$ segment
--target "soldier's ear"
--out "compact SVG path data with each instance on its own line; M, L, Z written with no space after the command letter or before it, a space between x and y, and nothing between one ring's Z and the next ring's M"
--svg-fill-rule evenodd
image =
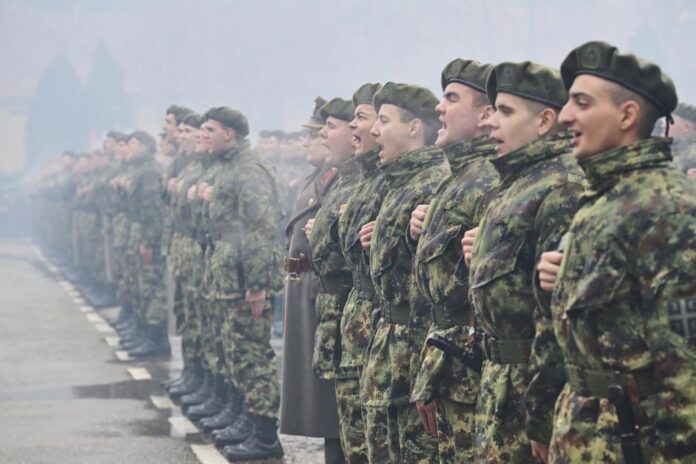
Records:
M555 128L557 124L558 116L556 111L549 107L545 107L538 115L538 135L541 137L551 133Z
M422 121L418 118L413 118L409 123L409 127L408 132L409 138L415 138L418 134L423 132L423 125Z
M631 129L637 127L643 112L643 110L638 103L632 100L627 100L619 106L620 116L620 126L622 130L626 131Z

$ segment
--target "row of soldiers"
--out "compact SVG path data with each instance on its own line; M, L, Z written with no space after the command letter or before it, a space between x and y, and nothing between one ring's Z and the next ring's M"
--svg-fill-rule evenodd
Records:
M316 170L300 192L287 231L290 239L286 288L286 322L281 431L298 434L309 428L301 420L320 420L312 404L334 393L342 458L352 463L696 462L696 172L694 108L678 104L674 83L658 66L603 42L589 42L571 51L558 69L531 62L488 64L456 58L441 72L442 100L422 86L401 83L363 84L350 99L317 100L307 148ZM673 161L671 138L652 135L661 117L676 140L677 160ZM312 343L297 339L293 322L297 317L310 326ZM303 377L308 370L323 382L313 383Z
M59 264L74 261L84 266L84 274L92 280L115 283L121 310L118 317L109 320L119 334L119 342L134 359L155 359L171 355L167 327L168 305L172 306L176 330L181 336L184 367L181 377L165 384L170 394L180 402L186 414L207 431L221 432L213 437L231 461L282 457L283 451L277 436L279 393L275 355L270 344L273 299L282 292L282 265L284 252L278 243L276 229L282 213L273 168L248 146L248 122L242 113L227 107L216 107L201 115L174 105L167 110L162 137L163 152L171 158L163 165L156 157L156 141L142 130L129 134L109 132L102 152L82 156L64 155L41 174L34 204L35 224L42 228L48 218L63 221L37 231L47 249L65 253ZM86 258L71 259L77 248ZM77 228L67 226L72 218Z
M694 108L678 104L673 83L657 66L601 42L589 42L570 53L559 71L531 62L490 65L457 58L442 70L442 101L422 86L394 83L361 85L351 99L318 100L304 144L308 161L317 168L300 188L286 232L290 241L285 267L286 322L307 321L312 328L309 346L289 331L285 336L281 429L297 434L303 417L329 385L335 407L316 413L337 418L341 449L334 458L351 462L624 462L685 460L695 452L693 315L696 296L692 250L696 238L694 185L672 163L671 139L650 136L659 117L668 117L678 150L677 167L693 175ZM103 230L105 254L82 259L117 284L122 313L114 324L133 357L169 353L166 331L166 268L171 270L171 296L185 363L183 375L165 386L232 461L283 456L275 428L280 398L270 337L271 303L281 292L281 255L276 238L282 212L272 168L247 144L248 122L238 111L222 106L201 115L173 106L166 113L164 141L174 157L163 173L154 159L155 141L141 131L128 135L110 133L102 155L60 158L36 210L42 224L49 218L70 229L58 207L78 192L103 191L106 198L92 227L88 217L79 230ZM93 249L76 240L52 234L53 250ZM78 187L61 173L94 172L93 180ZM320 380L321 388L297 379L304 369Z

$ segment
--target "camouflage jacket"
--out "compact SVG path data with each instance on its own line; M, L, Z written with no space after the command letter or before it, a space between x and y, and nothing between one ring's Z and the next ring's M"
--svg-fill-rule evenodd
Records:
M489 160L495 155L495 145L486 135L472 140L451 145L445 151L453 174L440 184L431 203L425 220L423 233L417 244L415 271L417 285L430 304L433 324L430 331L448 339L451 343L463 347L467 339L470 314L468 298L468 267L464 261L460 241L465 231L476 226L485 208L484 196L498 183L498 175ZM479 374L475 371L468 369L457 360L432 347L424 347L419 375L412 389L411 401L430 401L434 397L451 399L471 404L475 403L478 393Z
M309 241L309 254L313 270L319 278L323 288L317 296L315 308L318 321L314 343L313 366L315 374L320 378L346 378L355 375L340 370L341 346L338 336L342 312L348 294L352 286L352 278L349 266L342 253L338 227L340 206L345 203L353 192L359 176L359 170L356 160L352 157L339 167L339 176L332 188L323 200L322 205L316 214L315 221Z
M204 233L201 220L202 206L199 202L188 200L188 191L192 186L196 185L213 163L213 157L206 155L192 155L195 157L177 174L177 190L170 195L170 202L172 221L172 227L174 231L198 241L204 243Z
M174 231L173 226L173 207L172 203L174 199L167 189L169 180L173 179L178 177L183 169L192 161L193 157L182 153L178 152L164 170L162 174L163 219L162 254L169 254L169 247L170 249L172 235Z
M196 156L177 174L177 189L170 194L170 210L172 222L172 237L169 249L169 263L176 277L187 284L198 283L200 271L201 259L204 243L204 232L201 226L201 204L188 200L188 189L198 182L212 162L212 156L193 155Z
M674 155L674 162L677 168L682 172L686 173L691 168L696 168L696 131L694 133L682 140L675 140L672 147L672 151Z
M275 229L279 213L279 207L273 170L254 152L245 145L236 147L216 157L198 183L207 182L214 190L211 201L206 203L198 199L195 207L202 207L202 225L206 231L209 244L203 281L203 292L206 297L212 299L235 300L244 299L246 290L255 291L265 290L270 297L282 287L280 268L283 254L275 238Z
M553 297L553 325L567 368L639 374L643 372L651 385L648 392L640 381L632 392L635 405L639 405L644 458L653 453L653 462L670 459L686 462L685 456L696 457L696 282L696 188L693 182L670 166L671 155L668 139L650 138L631 145L600 154L579 162L591 185L581 198L581 205L568 231L564 256ZM604 412L597 397L576 395L578 403L573 409L570 426L574 428L582 421L594 425L599 418L603 424L616 421L613 411ZM592 439L599 436L591 426L580 439ZM610 431L606 436L617 448L618 434Z
M122 198L125 203L125 213L133 231L134 225L138 232L138 237L134 237L134 240L159 251L162 229L161 168L152 156L144 156L144 157L129 161L124 175L130 184L122 193Z
M363 225L375 220L387 191L387 185L378 164L379 149L376 149L357 159L360 166L360 181L346 205L345 211L339 222L339 233L341 240L343 254L352 272L353 285L343 310L340 329L341 339L341 367L352 368L362 366L371 333L371 324L375 293L369 271L369 254L363 250L360 240L360 231Z
M569 135L565 132L540 139L491 161L500 174L501 184L493 192L489 205L482 219L474 245L470 276L470 298L474 306L476 322L484 334L484 341L493 343L518 342L520 346L514 349L523 359L529 356L531 342L539 328L534 325L540 314L549 314L549 296L536 291L538 287L535 277L536 266L543 252L557 249L577 207L578 198L582 187L582 175L574 158L568 152ZM536 338L531 366L523 360L518 362L488 363L496 372L497 382L511 382L510 398L521 397L535 372L537 356L551 358L560 356L554 339L550 338ZM543 396L545 389L539 384L538 394L527 397L530 421L527 425L527 433L533 440L540 436L539 428L547 430L550 426L554 397ZM503 397L495 400L505 403Z
M429 309L416 287L413 272L413 250L407 242L407 229L412 211L419 204L429 202L437 186L450 172L449 165L443 151L434 146L428 146L403 154L400 158L380 166L388 186L388 192L377 217L371 241L370 258L370 271L382 317L375 329L364 366L363 375L366 380L361 386L361 396L368 406L387 406L409 403L410 387L419 367L419 351L424 342L430 318Z

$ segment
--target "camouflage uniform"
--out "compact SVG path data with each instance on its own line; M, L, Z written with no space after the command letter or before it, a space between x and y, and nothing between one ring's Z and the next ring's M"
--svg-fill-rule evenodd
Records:
M529 439L525 434L525 412L522 402L530 377L528 360L535 331L534 324L538 306L533 289L537 286L533 276L541 253L557 248L575 210L582 179L573 156L567 155L569 134L562 133L545 137L492 160L502 182L492 193L489 206L484 214L474 245L470 276L470 299L475 309L476 323L483 332L484 349L487 360L484 364L476 412L474 445L479 462L533 462Z
M316 298L316 310L318 321L315 337L313 358L312 363L315 375L322 379L335 379L336 395L338 406L339 432L345 457L348 462L367 462L366 451L359 400L359 392L357 368L340 368L341 354L340 325L344 305L352 286L352 278L349 266L342 253L339 231L339 207L345 204L355 190L359 175L359 170L355 158L351 157L340 166L338 179L323 201L317 213L309 242L310 259L314 270L321 280L321 289Z
M149 326L161 326L167 319L165 289L164 284L165 261L159 250L162 236L162 218L161 177L160 168L153 156L145 156L130 162L126 177L130 184L125 192L126 215L129 226L127 252L133 259L135 275L133 277L137 296L138 308L143 322Z
M169 261L180 296L181 306L175 305L177 327L177 333L181 334L184 359L191 360L198 356L203 357L201 350L201 315L199 310L202 299L200 292L201 279L203 268L203 247L205 243L200 225L200 205L188 201L188 189L197 182L211 164L212 158L208 156L190 155L195 157L177 175L177 190L171 194L170 206L171 210L171 225L173 233L169 250Z
M639 426L644 462L696 462L696 351L693 313L696 306L696 267L693 262L696 245L696 190L689 180L670 166L670 148L667 139L651 138L582 160L580 164L587 175L591 187L581 196L581 206L570 227L562 265L553 296L553 328L565 360L568 382L557 400L549 462L559 463L578 462L625 463L619 441L615 410L604 392L615 370L628 386Z
M274 238L279 209L273 173L254 151L244 145L232 149L217 157L202 179L214 187L213 199L206 205L204 219L211 243L206 252L203 286L214 317L223 324L220 329L222 355L233 384L244 393L248 412L265 417L276 417L279 404L279 388L276 373L275 355L270 344L271 313L270 300L282 285L280 269L283 254ZM266 308L260 317L254 317L245 299L246 290L257 292L263 290L267 292Z
M388 191L376 220L370 252L370 272L382 314L368 348L361 387L361 397L367 408L366 429L370 462L432 462L437 459L437 441L426 434L414 406L409 404L410 388L418 370L420 348L425 340L429 316L423 297L418 293L412 271L413 250L407 240L410 213L419 204L429 202L437 186L451 172L444 154L439 148L431 146L420 148L404 154L400 158L380 166L388 186Z
M372 316L374 309L375 291L369 274L369 255L362 247L359 234L363 225L375 220L387 191L387 185L378 164L379 148L357 158L361 172L360 181L346 205L345 211L339 222L339 234L341 238L342 251L352 272L353 287L350 292L343 310L340 327L341 356L340 367L343 371L356 370L359 378L352 380L353 386L357 387L352 399L354 421L352 427L354 444L360 443L361 455L367 459L367 443L365 425L367 412L361 402L359 389L364 359L371 335Z
M468 301L468 270L461 251L460 240L465 231L476 226L485 208L483 198L497 182L497 173L488 160L495 154L495 145L486 135L472 140L450 145L445 150L453 174L440 184L430 205L418 243L415 268L417 284L431 307L432 324L429 333L441 336L458 346L464 347L469 334L470 318L474 319ZM411 392L411 402L437 400L440 463L471 462L475 406L479 391L480 373L463 365L460 361L433 347L425 346L421 354L421 367Z

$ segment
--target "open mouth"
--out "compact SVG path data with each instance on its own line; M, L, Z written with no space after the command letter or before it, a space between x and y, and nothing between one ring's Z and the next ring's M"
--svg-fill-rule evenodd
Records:
M577 131L570 131L572 135L571 141L570 142L572 146L577 146L579 143L579 139L582 135L583 134Z

